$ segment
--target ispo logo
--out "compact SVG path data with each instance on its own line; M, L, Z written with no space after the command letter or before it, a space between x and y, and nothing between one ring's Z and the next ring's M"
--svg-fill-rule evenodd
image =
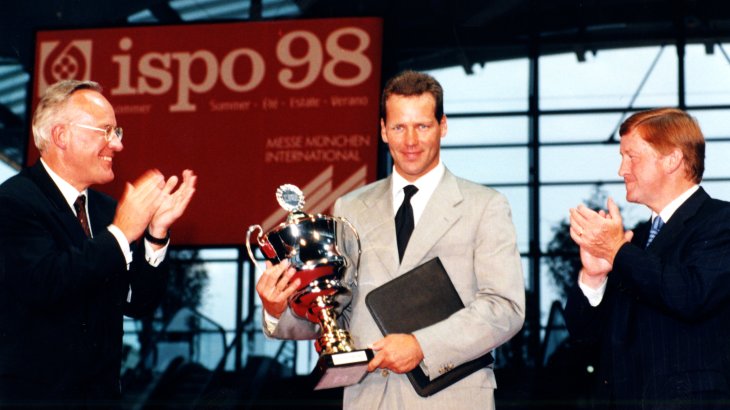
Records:
M92 40L73 40L65 44L60 41L55 40L51 41L41 42L39 49L39 72L40 74L38 92L38 96L42 95L48 87L50 85L58 81L66 79L73 79L85 81L91 79L91 64Z

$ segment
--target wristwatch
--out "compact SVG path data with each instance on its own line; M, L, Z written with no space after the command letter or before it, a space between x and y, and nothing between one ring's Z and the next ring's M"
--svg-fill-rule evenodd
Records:
M160 245L166 245L168 242L170 238L170 233L168 229L166 236L163 238L159 238L155 237L150 233L148 228L146 228L144 234L144 238L148 241L153 244Z

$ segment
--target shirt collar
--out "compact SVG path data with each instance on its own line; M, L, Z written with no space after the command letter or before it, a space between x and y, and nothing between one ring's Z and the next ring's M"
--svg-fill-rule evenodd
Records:
M699 189L699 185L695 184L676 198L667 205L659 214L665 223L669 221L669 220L679 207L693 194ZM652 212L652 222L657 215L656 213Z
M75 189L71 184L66 181L52 170L45 162L41 157L40 161L46 171L52 180L58 188L66 201L69 205L71 209L75 209L73 205L76 200L78 196L82 194L88 197L87 190L80 192Z
M437 166L413 182L408 181L398 173L394 167L392 172L393 178L393 193L394 197L401 192L404 187L408 185L415 185L423 196L429 196L435 190L442 178L445 172L445 167L440 160ZM429 195L424 195L426 193Z

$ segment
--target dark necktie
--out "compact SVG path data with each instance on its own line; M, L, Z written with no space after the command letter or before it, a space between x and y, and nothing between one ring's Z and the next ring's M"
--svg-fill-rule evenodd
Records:
M414 228L414 221L413 210L410 201L419 189L413 185L408 185L403 188L405 196L403 201L395 216L395 221L399 259L401 261L407 245L410 237Z
M80 195L74 203L74 207L76 211L77 218L79 221L83 230L88 238L91 238L91 234L87 216L85 202L85 195Z
M651 243L664 225L664 222L660 216L656 216L653 222L652 223L648 239L647 238L646 248L648 248Z

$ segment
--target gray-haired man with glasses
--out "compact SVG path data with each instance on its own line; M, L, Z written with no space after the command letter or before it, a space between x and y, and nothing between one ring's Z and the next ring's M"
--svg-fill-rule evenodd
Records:
M122 130L117 124L114 110L97 83L67 80L52 85L38 103L32 122L34 141L40 152L40 161L0 185L0 406L46 407L51 406L93 408L111 405L119 397L123 315L138 317L152 313L163 295L167 271L164 261L169 239L169 228L184 212L195 191L196 176L189 169L182 172L182 182L176 175L166 179L157 169L148 171L134 182L128 183L120 202L88 187L114 180L113 160L123 149Z

